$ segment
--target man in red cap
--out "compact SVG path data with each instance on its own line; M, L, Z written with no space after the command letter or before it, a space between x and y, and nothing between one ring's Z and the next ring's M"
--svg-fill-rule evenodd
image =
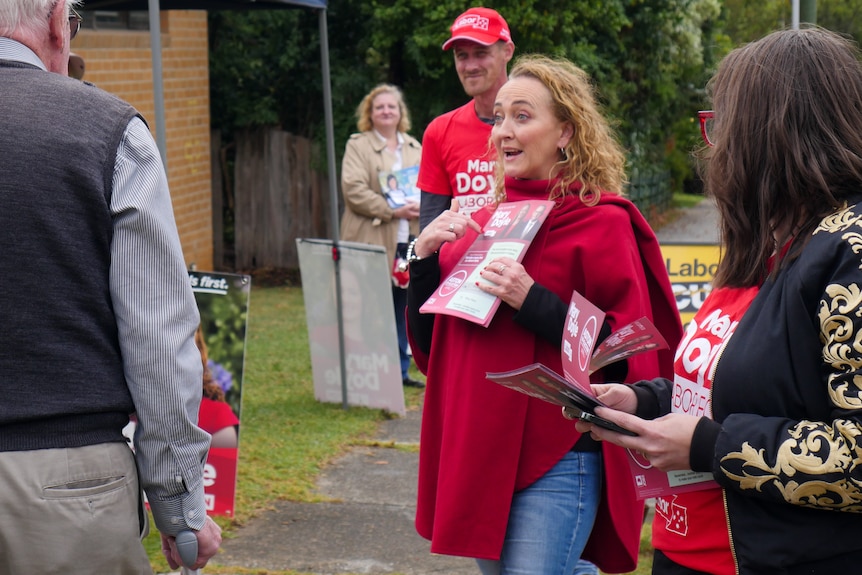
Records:
M488 141L493 123L493 107L497 91L507 81L507 64L512 59L515 49L507 23L499 13L489 8L474 7L457 17L451 27L451 37L442 46L443 50L452 50L457 72L466 94L473 99L465 105L436 118L428 125L423 137L423 149L417 185L422 191L420 213L420 227L424 227L450 206L452 197L458 197L460 211L470 213L492 201L493 197L494 152Z

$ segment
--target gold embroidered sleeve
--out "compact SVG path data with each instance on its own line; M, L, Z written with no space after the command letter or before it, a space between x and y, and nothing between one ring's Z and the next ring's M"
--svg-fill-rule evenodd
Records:
M721 467L727 478L736 483L741 490L775 491L789 503L807 507L828 508L862 513L862 416L862 290L857 284L843 285L832 284L827 287L819 308L820 336L825 367L830 371L826 391L833 408L834 420L826 422L801 421L786 425L783 433L775 440L777 444L766 449L746 441L740 451L728 453L721 459Z

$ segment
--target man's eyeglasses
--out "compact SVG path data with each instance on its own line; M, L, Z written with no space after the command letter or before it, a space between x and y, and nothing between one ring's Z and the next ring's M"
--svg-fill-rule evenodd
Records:
M714 119L714 111L710 110L697 111L700 124L700 128L702 136L707 145L711 147L714 145L710 138L710 134L712 130Z
M81 15L73 8L70 7L69 23L70 31L70 41L74 39L81 27L83 19Z

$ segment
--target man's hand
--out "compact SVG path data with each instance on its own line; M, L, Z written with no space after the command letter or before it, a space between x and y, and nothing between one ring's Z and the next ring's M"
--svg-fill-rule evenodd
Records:
M194 532L198 542L198 553L196 562L192 565L184 565L190 569L199 569L205 566L209 560L217 553L221 543L221 528L209 517L207 517L205 524L200 531ZM161 537L162 546L162 551L169 564L172 569L178 569L183 565L176 544L175 537L162 534Z

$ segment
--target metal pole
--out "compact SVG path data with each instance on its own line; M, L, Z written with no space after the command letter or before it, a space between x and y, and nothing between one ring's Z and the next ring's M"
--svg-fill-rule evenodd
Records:
M791 26L793 30L798 30L800 23L800 0L792 0L792 24Z
M151 53L153 73L153 88L156 126L156 142L160 152L166 174L168 168L167 163L165 129L164 97L162 63L160 20L160 9L159 0L148 0L150 32Z
M816 16L817 12L816 7L816 0L800 0L800 18L802 22L813 25L816 24L817 19Z
M342 287L340 269L341 255L339 245L339 223L338 196L336 178L334 140L334 127L331 98L331 83L329 63L327 22L326 17L326 10L319 10L319 29L322 73L327 156L332 238L333 243L332 256L334 265L336 288L336 308L339 346L339 358L342 392L342 409L348 409L348 393L343 318L342 295Z
M342 283L340 270L341 254L340 248L338 242L333 242L332 253L336 291L336 310L339 362L342 396L342 406L345 411L349 408L346 363L346 355L343 316L343 308Z
M339 238L339 223L338 194L336 180L336 168L334 142L334 125L332 107L331 82L329 64L328 41L326 10L319 10L319 28L322 71L326 145L331 219L332 238L336 243Z

